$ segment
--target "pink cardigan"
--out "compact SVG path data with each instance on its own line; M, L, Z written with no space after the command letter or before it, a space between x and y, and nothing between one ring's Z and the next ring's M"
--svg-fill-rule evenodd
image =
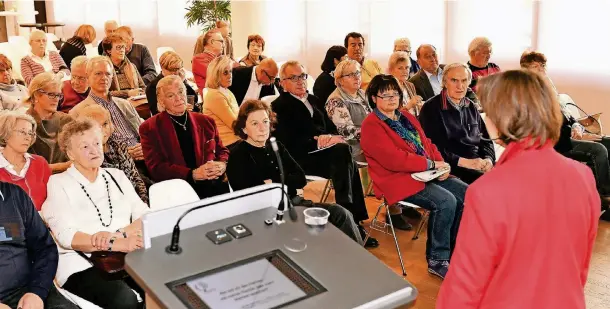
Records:
M32 79L37 75L46 71L43 66L36 62L28 55L21 59L21 73L27 86L29 85ZM60 71L64 71L68 76L71 72L58 52L52 51L47 51L49 58L53 68L53 73L57 73Z

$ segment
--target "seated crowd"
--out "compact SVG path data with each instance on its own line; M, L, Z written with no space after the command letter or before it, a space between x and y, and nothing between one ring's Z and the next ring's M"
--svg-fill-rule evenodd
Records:
M429 43L417 47L414 61L409 38L396 39L385 74L378 62L365 56L365 38L358 32L347 33L343 43L329 48L311 94L308 89L306 68L294 59L279 65L270 57L264 56L265 40L258 34L247 38L248 55L235 60L227 21L197 38L192 64L195 86L186 79L183 60L174 50L163 53L159 60L161 70L158 74L147 46L135 43L132 29L109 20L97 56L87 58L85 46L96 40L93 26L83 24L58 52L48 51L45 32L34 30L30 37L31 53L21 60L22 82L12 78L12 62L0 53L0 210L0 254L0 259L9 258L17 268L0 263L0 271L15 280L0 280L0 308L76 308L54 286L60 287L102 308L143 308L144 291L129 276L105 277L90 262L99 251L129 252L142 248L142 215L149 211L149 187L155 182L183 178L202 199L281 180L269 139L276 136L291 204L322 207L330 212L329 221L357 243L371 249L380 245L363 226L368 217L364 190L370 182L375 196L391 205L385 219L401 230L410 230L404 201L430 211L425 256L429 273L444 279L438 302L439 308L485 307L498 308L509 299L518 302L518 308L534 308L567 303L578 309L585 302L582 293L600 211L610 205L610 138L588 133L567 107L573 103L557 92L546 72L546 57L538 52L525 52L519 61L523 70L502 72L490 59L493 45L486 37L475 38L468 47L469 63L439 64L436 48ZM553 281L580 292L530 300L509 287L535 275L550 285ZM297 194L307 183L305 175L319 176L332 181L336 203L315 203ZM412 174L433 170L441 176L429 182L417 181ZM529 259L538 268L532 275L517 267ZM134 98L145 94L146 118ZM552 264L544 261L569 249L574 259L563 254ZM555 222L539 221L548 212L554 212ZM493 142L507 149L497 159ZM543 170L522 179L520 171ZM538 288L533 281L524 283L532 289ZM567 220L575 225L565 230ZM508 182L511 190L500 189ZM563 242L549 242L559 236Z

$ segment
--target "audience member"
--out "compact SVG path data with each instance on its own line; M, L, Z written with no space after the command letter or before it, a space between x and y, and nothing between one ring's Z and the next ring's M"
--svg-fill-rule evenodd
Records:
M195 81L199 91L201 93L206 84L207 70L209 63L214 59L222 54L224 47L224 40L221 34L218 30L214 29L205 33L202 41L204 48L203 52L195 55L192 60L192 68Z
M161 68L161 73L151 82L150 82L146 88L146 96L152 116L158 114L157 103L156 87L158 83L163 77L175 75L182 78L187 92L187 98L192 98L192 103L187 102L187 109L190 109L195 112L200 112L199 105L199 100L197 92L187 83L185 76L183 61L177 53L173 51L166 51L159 57L159 64Z
M401 103L401 109L405 109L415 116L417 117L423 105L423 98L417 94L414 84L408 81L409 79L411 61L408 53L399 51L391 54L388 65L388 70L391 75L397 79L402 90L403 100Z
M166 76L157 84L158 106L160 113L146 120L140 127L140 134L142 138L142 146L146 163L152 177L156 181L161 181L173 179L183 179L190 183L201 199L229 192L229 186L224 180L224 175L229 155L229 151L224 147L213 119L203 114L188 112L186 108L186 90L181 78L177 76Z
M12 74L13 67L12 66L12 62L4 55L0 53L0 110L14 110L23 107L23 104L28 96L28 91L26 87L17 83L17 81L13 79Z
M103 168L115 168L124 172L140 198L144 203L148 204L149 200L146 185L141 176L132 157L129 154L127 145L124 142L116 141L110 138L116 127L112 124L110 112L100 105L89 105L86 107L77 111L77 113L73 115L75 119L80 120L91 119L99 125L102 131L102 138L104 158L102 165Z
M451 166L453 174L469 184L473 182L492 168L495 162L495 152L493 142L491 141L484 122L474 103L466 97L467 89L472 77L470 70L465 64L455 63L446 66L443 74L441 94L437 95L429 100L424 104L420 113L419 120L426 134L438 148L443 157Z
M121 36L126 43L126 55L130 62L135 65L145 85L149 84L157 77L157 72L154 61L149 50L144 44L134 43L134 37L132 29L127 26L121 26L116 31L117 34Z
M212 118L217 126L218 133L222 142L225 147L229 147L239 140L239 136L235 134L232 128L234 122L237 118L239 108L235 97L228 88L232 82L232 60L227 56L221 56L216 58L209 64L208 68L206 84L207 92L204 99L202 109L204 114Z
M73 304L57 291L53 282L58 267L58 251L53 239L43 221L36 211L31 200L21 188L11 183L0 182L0 207L2 214L0 221L2 228L0 235L0 272L2 276L0 283L0 309L21 308L25 309L32 308L76 309L80 307Z
M104 39L109 36L115 33L119 26L117 22L113 20L109 20L104 23L104 29L105 35ZM100 55L104 55L104 51L102 46L103 38L98 46L98 54Z
M371 109L367 101L365 93L361 88L361 76L360 65L356 60L347 59L339 63L334 71L335 83L337 87L329 97L324 106L329 118L334 124L338 132L346 143L350 145L353 158L357 161L362 162L366 160L360 146L360 142L361 126L362 122L371 111ZM306 92L306 83L302 91Z
M447 278L441 287L437 304L438 309L451 308L585 308L584 290L589 270L589 265L598 228L599 206L600 201L595 191L593 175L585 166L561 156L552 149L559 137L562 118L556 95L542 76L527 71L507 71L482 80L478 83L478 93L487 116L490 133L497 142L507 147L496 167L469 188L466 197L466 204L458 239Z
M290 61L282 65L280 72L281 82L285 92L272 102L272 109L276 113L278 122L274 134L307 174L332 179L334 185L336 202L349 210L357 222L368 219L368 214L364 202L364 195L356 163L352 159L350 148L342 137L329 129L330 120L322 108L323 103L315 96L306 92L304 83L306 76L301 65L296 61ZM367 245L372 248L378 246L378 242L372 238ZM365 233L364 228L360 225L361 234Z
M225 42L225 44L224 55L228 56L230 59L234 61L234 57L233 44L230 34L230 21L220 20L216 22L216 29L218 29L222 35Z
M104 50L104 54L107 55L113 65L114 72L110 89L112 96L125 99L131 97L143 94L145 85L136 67L126 56L127 43L123 37L117 34L112 34L104 39L102 43Z
M63 94L63 100L59 102L58 110L67 113L75 106L87 98L89 94L89 89L88 78L86 73L86 69L88 60L87 56L76 56L71 63L71 79L63 82L62 92Z
M95 40L96 36L96 32L93 26L87 24L83 24L78 27L74 33L73 37L69 38L60 48L59 53L66 64L71 64L74 58L81 56L87 56L87 50L85 45L90 44Z
M62 83L56 75L50 72L45 72L36 76L31 82L28 88L30 95L26 102L30 107L27 112L36 122L36 138L33 144L29 148L28 152L44 157L49 163L53 173L63 172L69 167L71 163L65 153L61 150L57 141L58 136L64 125L73 120L68 114L57 111L58 102L64 97L61 91Z
M441 83L444 65L439 65L438 56L436 52L436 48L432 45L428 44L424 44L419 46L416 51L417 61L421 68L418 72L407 81L412 82L416 90L416 94L422 97L424 102L438 94L442 91Z
M416 74L421 68L417 61L412 58L412 49L410 40L405 37L403 38L399 38L394 41L394 46L393 53L400 52L404 52L407 54L407 58L409 63L409 78Z
M402 98L402 91L395 78L385 75L379 75L372 79L367 92L373 111L365 120L362 125L361 145L369 164L369 172L373 180L374 191L378 197L383 197L390 206L402 200L416 205L431 211L428 226L426 256L428 263L428 272L441 278L445 277L448 271L451 252L454 247L461 216L464 206L464 196L468 185L458 179L450 176L451 166L443 161L441 154L431 140L427 138L416 118L407 111L398 111ZM446 172L435 180L423 183L412 178L413 173L426 171L433 170Z
M43 157L27 153L29 147L33 144L36 139L36 122L31 116L17 111L2 111L0 114L0 182L14 183L23 189L31 198L36 210L40 210L44 201L47 196L47 183L51 174L51 170L47 162Z
M365 59L364 53L365 41L363 36L359 33L355 32L351 32L345 37L344 41L344 45L347 50L347 54L349 58L356 61L361 65L362 75L362 81L361 88L366 90L366 88L373 77L383 72L379 64L375 60L369 59Z
M476 86L477 82L480 78L494 74L501 71L500 67L494 63L489 62L492 52L492 43L487 37L477 37L472 40L468 47L468 53L470 58L468 65L472 73L472 80L469 87L476 91Z
M266 96L275 95L277 92L274 85L278 71L277 63L272 58L267 58L262 60L259 65L252 67L237 67L233 69L233 81L229 89L234 95L239 105L246 101L251 99L258 100Z
M262 53L263 53L265 46L265 41L259 34L249 35L247 41L248 54L239 60L239 64L247 67L251 67L259 65L262 60L266 58Z
M45 32L36 29L31 32L29 42L32 51L26 56L21 59L21 73L27 86L28 86L34 77L44 72L48 72L57 73L61 79L68 75L69 77L70 71L66 64L60 55L55 51L47 51L47 38Z
M323 61L321 67L322 71L315 81L313 87L313 94L317 96L322 102L326 102L331 93L336 89L334 74L337 64L347 58L347 49L342 46L336 45L329 48Z
M249 100L240 107L239 114L233 126L234 132L243 139L232 148L227 167L227 174L233 190L240 190L272 182L281 183L280 175L273 151L268 140L274 116L269 106L260 100ZM288 196L294 205L313 206L325 208L330 212L329 221L351 238L362 245L361 236L350 212L336 204L313 203L297 195L297 189L302 189L306 184L305 173L280 142L278 148L284 169L285 183L288 189Z
M43 206L42 213L54 236L60 250L56 279L59 285L68 291L102 308L141 308L132 288L144 298L144 292L127 274L111 276L92 265L85 254L101 251L110 254L117 252L128 253L143 247L141 216L148 211L147 205L141 201L129 180L121 170L101 168L104 157L102 147L102 130L93 120L76 120L66 125L60 136L59 141L63 151L67 153L73 164L66 172L51 176L48 185L48 197Z

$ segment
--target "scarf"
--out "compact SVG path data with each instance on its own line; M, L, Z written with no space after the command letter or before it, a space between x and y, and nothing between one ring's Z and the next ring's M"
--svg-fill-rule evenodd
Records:
M0 83L0 89L1 91L12 92L16 90L17 86L16 80L12 79L10 84Z
M441 105L443 110L447 110L449 106L450 103L451 105L453 101L449 102L450 98L448 98L446 89L441 90L441 101L442 99ZM470 101L468 98L464 97L461 101L456 104L457 105L461 107L464 106L464 107L468 107L470 103Z
M130 89L134 89L139 87L139 83L137 74L137 70L134 70L134 66L129 60L126 55L124 61L118 67L123 69L124 73L127 77ZM121 90L116 72L116 68L113 77L112 84L110 89L117 90ZM113 67L117 67L114 65L113 63Z
M392 120L385 115L376 107L374 110L375 115L381 120L383 121L396 133L413 149L417 155L423 156L427 157L426 152L423 146L419 133L409 120L403 114L396 110L395 113L398 117L397 121Z

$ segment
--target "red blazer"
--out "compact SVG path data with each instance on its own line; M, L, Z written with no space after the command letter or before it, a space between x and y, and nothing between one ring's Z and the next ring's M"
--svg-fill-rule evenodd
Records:
M494 168L476 181L467 190L464 209L456 245L447 276L442 285L437 300L437 309L462 309L466 308L495 309L519 308L524 309L553 308L558 309L585 309L584 289L600 214L600 200L591 170L585 165L562 156L555 151L550 143L543 147L526 149L523 142L509 144Z
M394 204L424 189L425 183L414 180L411 176L412 173L421 172L427 170L427 158L416 154L414 149L408 145L405 141L374 113L370 113L362 123L360 144L369 165L368 170L373 181L374 191L379 199L383 195L389 204ZM425 135L420 124L415 117L406 111L402 111L403 115L407 117L419 133L424 148L431 161L444 161L436 146Z
M5 168L0 168L0 182L12 183L22 188L30 197L37 211L40 211L43 204L47 197L47 184L51 174L51 170L49 165L45 158L38 155L31 154L32 158L30 160L30 165L26 173L24 178L19 178L11 174Z
M157 181L161 181L173 179L187 179L191 169L187 167L180 149L180 145L172 122L167 112L162 112L145 121L139 128L141 143L146 165L153 180ZM229 155L228 148L224 147L219 137L217 128L213 119L202 114L189 112L189 120L191 124L197 166L200 166L211 160L227 162Z
M198 88L200 94L205 87L207 76L207 70L208 66L212 60L214 60L217 56L211 53L207 52L203 52L194 56L192 60L192 70L196 84Z
M69 79L63 82L62 92L64 96L63 101L59 103L58 110L67 113L75 106L87 98L89 93L89 88L85 93L81 94L76 92L73 88Z

